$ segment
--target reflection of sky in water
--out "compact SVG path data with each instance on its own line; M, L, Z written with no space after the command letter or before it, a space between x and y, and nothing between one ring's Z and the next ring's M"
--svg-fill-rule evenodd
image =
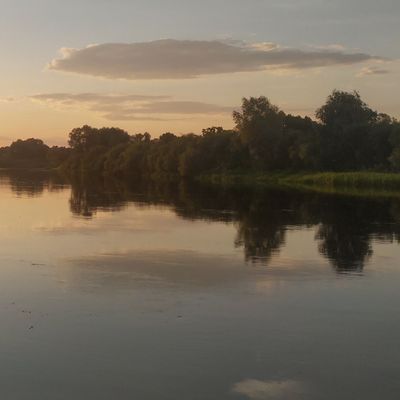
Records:
M287 380L285 381L267 381L253 380L249 379L235 384L233 390L234 392L245 396L252 400L270 400L293 399L303 398L305 394L301 383L299 382Z
M291 228L282 230L279 219L273 221L284 240L264 262L245 262L245 252L276 237L265 225L265 210L256 215L248 212L246 202L226 214L240 217L223 222L209 206L202 219L201 207L176 200L174 207L166 202L161 206L128 203L119 211L97 210L92 219L72 215L70 209L71 189L38 192L34 197L12 191L5 182L0 188L0 310L2 324L0 339L0 394L7 399L168 399L248 399L252 400L309 399L397 399L400 388L398 378L400 351L397 345L400 326L398 315L399 249L397 244L381 238L370 242L373 253L361 273L339 274L318 247L319 224L308 224L295 219L300 207L273 213ZM344 229L327 220L326 225L334 237ZM344 236L353 241L356 234L364 237L366 227ZM248 243L235 247L240 229ZM176 207L185 215L198 216L184 219L176 215ZM379 219L375 216L376 232L382 230ZM310 206L301 218L309 218L308 213L316 208Z
M55 194L46 193L42 198L23 198L16 201L14 197L1 195L0 204L4 214L0 223L0 232L2 243L7 243L6 249L11 250L10 246L14 245L17 252L25 251L17 245L16 240L22 237L27 240L29 247L25 249L33 256L42 259L52 253L59 256L59 245L70 256L96 252L123 251L133 248L145 249L162 248L175 248L178 242L183 249L192 249L197 248L201 251L211 251L218 252L222 249L226 251L231 251L235 228L200 222L193 223L176 218L173 212L165 209L137 209L135 205L116 213L98 212L95 221L72 217L68 207L69 191L59 193Z

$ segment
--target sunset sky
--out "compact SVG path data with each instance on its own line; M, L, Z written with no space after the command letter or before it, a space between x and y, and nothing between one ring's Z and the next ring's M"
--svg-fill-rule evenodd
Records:
M145 0L0 0L1 51L0 76L0 145L8 144L16 138L40 137L50 144L65 144L68 133L72 128L86 124L97 126L118 126L132 133L148 131L154 136L167 131L178 133L199 132L203 128L214 125L232 127L231 111L240 104L242 97L264 95L287 112L311 115L333 89L357 90L370 107L400 118L400 0L229 0Z

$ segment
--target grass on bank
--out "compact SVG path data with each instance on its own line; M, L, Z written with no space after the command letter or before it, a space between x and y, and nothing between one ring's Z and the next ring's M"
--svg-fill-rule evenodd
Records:
M252 185L256 184L263 185L280 185L301 187L326 191L339 191L344 190L348 191L369 190L400 191L400 173L366 172L340 172L302 173L275 172L271 173L251 173L213 174L201 176L199 180L216 184L223 184L228 185L237 184Z

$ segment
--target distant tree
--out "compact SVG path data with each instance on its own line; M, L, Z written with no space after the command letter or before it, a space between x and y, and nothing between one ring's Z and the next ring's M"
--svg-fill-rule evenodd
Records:
M284 122L284 134L286 138L285 143L287 147L288 156L287 169L300 170L314 170L320 168L320 146L319 125L308 117L303 118L299 116L286 115Z
M61 165L63 163L70 157L71 153L71 149L69 148L64 147L60 146L54 146L50 148L49 149L47 153L47 160L49 164L49 166L53 167L57 167Z
M18 140L14 142L7 148L3 148L0 154L0 165L4 167L31 168L46 167L47 163L47 155L49 151L49 147L43 143L43 140L31 138L24 140Z
M390 122L390 127L391 127L390 131L389 140L391 147L391 153L388 159L392 168L397 171L400 171L400 123L396 120L392 119Z
M364 145L368 140L372 130L378 119L378 114L367 106L361 99L359 94L356 92L351 93L335 90L328 98L326 103L316 111L316 117L322 122L323 126L321 132L321 149L322 165L323 169L332 170L345 170L362 169L371 167L371 163L365 151L366 150Z
M45 145L43 141L39 139L30 138L26 140L18 140L14 142L10 145L10 152L14 157L21 158L31 158L44 159L45 156L49 148Z
M105 128L97 129L86 125L80 128L76 128L71 131L69 135L69 146L75 150L84 152L96 146L103 146L110 148L121 143L125 143L129 142L130 138L129 134L123 130L118 128Z
M248 148L254 167L270 169L283 167L284 162L281 156L281 143L285 114L276 106L271 104L265 96L256 98L252 97L248 99L243 98L242 102L241 111L233 111L233 118L242 143Z
M99 175L135 176L176 175L191 177L203 174L253 171L292 170L334 170L387 169L400 170L400 134L399 123L385 114L378 114L364 103L357 92L350 93L334 90L316 114L319 121L315 121L310 118L286 114L264 97L243 98L240 110L233 113L235 130L228 130L215 126L203 129L201 135L189 134L178 136L168 132L153 140L148 132L131 135L119 128L94 128L87 125L73 129L69 135L70 149L47 149L49 164L54 165L60 162L68 170L77 172L92 171ZM0 166L9 165L11 148L0 149Z
M159 140L160 142L165 144L168 143L169 143L177 139L177 136L172 133L168 132L164 133L165 134L160 135Z
M378 114L367 106L367 104L362 101L359 93L355 91L351 93L342 91L334 90L328 98L326 103L316 111L317 118L325 125L329 127L338 127L345 128L354 125L365 124L375 122L378 116Z
M130 141L133 142L150 142L151 138L151 135L147 132L143 133L139 133L130 137Z
M206 128L202 130L202 136L212 135L213 136L221 134L225 131L224 130L222 127L214 127L216 126L212 127Z

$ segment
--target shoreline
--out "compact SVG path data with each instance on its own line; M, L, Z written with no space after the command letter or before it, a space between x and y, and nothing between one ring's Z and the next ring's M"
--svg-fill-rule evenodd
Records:
M400 173L386 172L304 172L300 173L286 172L273 172L269 173L230 173L218 174L218 173L202 175L195 179L200 182L218 185L229 186L284 186L290 188L302 190L309 190L327 193L370 196L393 196L400 197Z
M162 174L157 174L137 176L133 180L166 181L174 182L179 181L190 181L210 185L225 187L233 186L254 187L277 187L330 194L338 194L356 196L400 197L400 173L390 172L374 172L370 171L354 172L297 172L280 171L276 172L232 172L204 174L192 177L183 177L178 175ZM84 173L77 174L61 168L21 168L0 168L0 173L12 172L19 173L34 173L55 174L68 180L83 179L89 175L93 179L123 181L132 181L132 176L119 177L110 175Z

